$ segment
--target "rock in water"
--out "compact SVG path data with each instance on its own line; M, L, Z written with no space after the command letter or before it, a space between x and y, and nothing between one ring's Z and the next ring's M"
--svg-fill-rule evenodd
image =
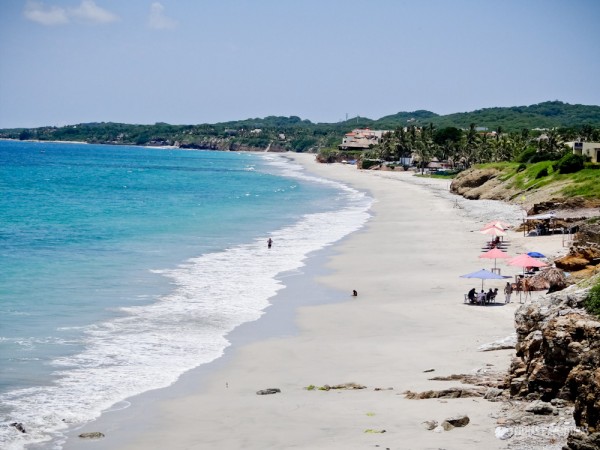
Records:
M14 422L9 425L15 428L22 433L26 433L26 431L22 423L20 423Z
M84 433L81 433L79 436L80 438L85 439L99 439L105 437L105 436L103 433L99 432L88 432Z

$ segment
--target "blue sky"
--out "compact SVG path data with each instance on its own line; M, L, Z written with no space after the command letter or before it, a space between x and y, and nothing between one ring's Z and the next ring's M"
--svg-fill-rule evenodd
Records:
M401 111L424 109L443 114L496 106L527 105L549 100L600 106L600 0L374 0L370 1L344 0L0 0L0 128L102 122L196 124L278 115L294 115L316 122L334 122L359 115L375 119Z

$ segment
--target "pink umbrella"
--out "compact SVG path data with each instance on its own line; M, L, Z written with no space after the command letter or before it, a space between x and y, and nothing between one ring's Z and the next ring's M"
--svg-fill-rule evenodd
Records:
M492 221L487 223L483 228L487 228L493 226L495 226L502 229L505 229L510 227L510 224L507 223L499 220L494 220Z
M497 248L494 248L490 250L480 255L479 254L479 258L494 259L494 270L496 267L496 259L501 258L510 258L510 256L505 252Z
M505 236L506 234L504 230L495 226L490 226L479 231L483 234L490 235L494 237L491 241L490 245L488 246L493 247L494 247L496 242L497 244L499 240L499 236Z
M506 235L506 232L502 229L498 227L494 226L490 226L479 231L483 234L495 236L502 236Z
M549 265L544 262L530 256L526 254L522 254L513 258L507 262L510 265L524 267L541 267Z
M507 264L509 265L522 267L524 271L526 267L541 267L549 265L543 262L538 259L533 258L526 254L522 254L508 261Z

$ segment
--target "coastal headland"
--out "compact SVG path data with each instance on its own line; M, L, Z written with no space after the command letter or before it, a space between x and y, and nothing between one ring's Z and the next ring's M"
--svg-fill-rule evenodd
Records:
M278 302L289 295L302 300L293 315L295 324L288 332L261 330L260 337L234 347L210 368L188 373L173 387L134 399L130 408L109 414L73 433L65 448L88 448L89 443L76 438L82 431L101 431L106 437L93 443L94 448L127 449L167 448L272 449L352 449L356 448L423 449L505 449L507 444L494 435L502 404L487 401L478 395L468 396L475 386L451 378L460 374L492 378L506 372L515 349L481 351L488 344L514 335L514 314L520 301L485 307L464 304L464 295L471 287L481 288L481 280L462 279L462 275L494 264L478 258L487 238L478 232L484 223L497 218L517 226L523 214L519 207L491 200L469 200L450 194L448 180L423 180L405 172L358 171L355 167L338 164L316 164L314 155L289 153L281 156L291 158L315 175L341 181L375 197L371 219L364 228L327 250L326 259L317 272L311 269L312 259L294 284L272 300L274 307L252 326L259 328L277 323ZM566 252L558 235L529 240L510 230L506 239L511 254L535 250L552 257ZM407 399L406 392L443 391L461 392L460 398ZM468 417L468 425L445 429L428 425L464 415ZM503 275L515 275L519 269L500 264ZM486 280L485 287L503 287L504 280ZM279 389L273 395L257 395L258 390Z

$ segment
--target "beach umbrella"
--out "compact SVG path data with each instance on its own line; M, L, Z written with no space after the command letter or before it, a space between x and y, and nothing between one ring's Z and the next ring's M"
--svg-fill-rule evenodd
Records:
M494 248L490 250L480 255L479 254L479 258L492 259L494 259L494 268L496 268L496 259L501 259L510 258L510 256L505 252L497 248Z
M511 277L500 275L490 271L483 269L479 270L479 271L459 276L462 278L474 278L482 280L482 291L484 284L484 280L489 279L497 279L495 280L509 278Z
M492 236L492 239L489 246L494 247L494 242L495 240L499 240L499 236L505 236L506 232L502 229L496 226L490 226L479 231L483 234L484 234Z
M523 273L525 273L525 268L532 267L543 267L549 265L545 263L526 254L522 254L512 259L507 262L508 265L522 267L523 269Z
M483 234L494 236L505 236L506 232L502 229L496 226L490 226L479 231Z
M507 223L499 220L495 220L490 222L489 222L482 227L482 229L483 229L496 226L497 228L506 229L510 227L510 224Z
M564 289L567 285L567 279L564 273L561 269L553 267L542 268L542 270L529 279L529 286L535 290L548 289L549 292L555 292Z
M560 290L566 287L567 283L567 279L565 275L563 270L555 267L548 267L541 270L534 278L538 278L547 282L547 287L552 291Z
M521 267L525 268L526 267L543 267L548 265L548 264L538 259L532 257L527 254L521 254L514 258L513 258L507 262L508 265Z
M534 258L545 258L545 254L544 256L543 254L538 252L532 251L533 252L528 252L527 255Z

